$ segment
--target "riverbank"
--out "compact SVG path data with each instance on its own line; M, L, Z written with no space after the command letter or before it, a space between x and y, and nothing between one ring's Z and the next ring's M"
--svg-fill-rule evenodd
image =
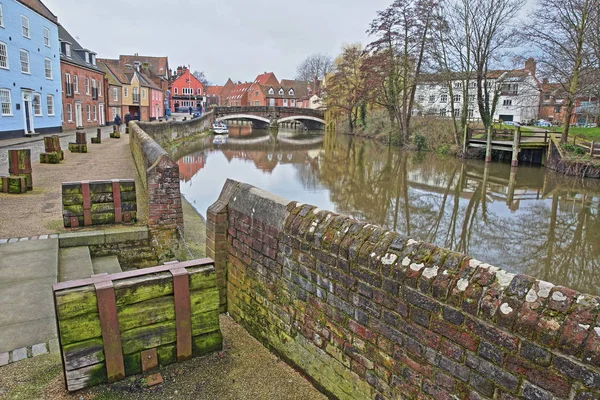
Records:
M25 400L29 399L58 400L131 400L170 399L174 398L208 400L270 399L293 400L323 400L327 398L316 390L305 378L269 351L230 318L223 314L219 319L224 338L224 347L223 351L182 363L170 365L159 370L165 383L151 388L145 387L144 375L137 375L110 385L104 385L88 390L69 394L64 387L60 356L56 354L49 354L2 367L0 377L0 400Z

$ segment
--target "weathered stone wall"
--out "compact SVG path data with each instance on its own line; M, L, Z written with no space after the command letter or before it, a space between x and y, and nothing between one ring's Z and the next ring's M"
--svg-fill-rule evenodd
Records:
M164 146L172 141L180 139L209 130L215 118L213 112L204 113L200 118L184 121L175 121L171 120L166 122L151 123L139 122L135 123L140 127L157 142L162 146Z
M341 399L556 399L592 400L600 398L600 340L599 299L523 275L514 275L461 254L403 237L396 233L307 205L286 201L247 185L228 180L218 201L209 208L207 215L207 251L214 260L221 292L221 306L257 338L299 368L327 392Z
M142 372L149 361L142 359L142 354L155 360L154 366L163 366L222 348L222 337L219 326L218 307L218 294L214 267L205 259L104 276L98 276L83 280L54 284L54 295L60 344L67 388L72 391L119 379ZM185 301L187 310L180 312ZM184 279L176 282L177 276Z
M139 175L148 195L147 199L148 205L148 225L151 231L153 244L162 249L158 252L163 259L173 258L179 235L183 233L183 212L181 200L178 165L160 145L137 124L133 121L130 125L130 146Z

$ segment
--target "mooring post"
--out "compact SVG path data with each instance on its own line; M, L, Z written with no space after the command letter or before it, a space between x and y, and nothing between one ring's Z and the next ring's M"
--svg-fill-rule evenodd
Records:
M469 128L468 124L465 124L463 135L463 157L465 156L468 150L469 134Z
M486 147L486 151L485 162L488 163L492 161L492 135L493 129L492 131L492 126L491 124L488 128L487 138Z
M512 166L510 172L508 191L507 200L506 204L510 207L513 202L514 198L514 195L516 184L517 169L516 166Z
M12 176L16 176L25 178L26 184L28 190L32 190L33 186L32 182L31 149L19 149L17 150L9 150L9 174Z
M518 165L518 158L520 150L521 128L517 126L515 133L514 132L513 143L512 155L511 166L513 167L517 167Z

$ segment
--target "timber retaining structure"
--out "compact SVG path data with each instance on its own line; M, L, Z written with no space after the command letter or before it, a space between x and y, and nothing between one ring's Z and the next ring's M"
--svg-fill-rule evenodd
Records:
M249 185L228 180L219 198L207 211L207 254L214 260L220 292L220 306L259 340L305 373L322 390L339 399L566 399L585 400L600 399L600 299L524 275L515 275L455 252L401 236L397 233L308 205L282 199Z

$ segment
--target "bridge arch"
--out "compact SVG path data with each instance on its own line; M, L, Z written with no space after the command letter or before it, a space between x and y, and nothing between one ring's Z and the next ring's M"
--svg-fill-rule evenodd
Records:
M255 115L247 114L229 114L231 115L226 115L216 118L216 121L234 120L247 119L259 121L270 124L269 123L271 122L268 118Z
M325 120L322 119L317 117L312 116L300 115L293 115L295 116L290 116L282 118L281 118L276 122L281 123L296 121L312 121L317 122L323 124L325 124Z

